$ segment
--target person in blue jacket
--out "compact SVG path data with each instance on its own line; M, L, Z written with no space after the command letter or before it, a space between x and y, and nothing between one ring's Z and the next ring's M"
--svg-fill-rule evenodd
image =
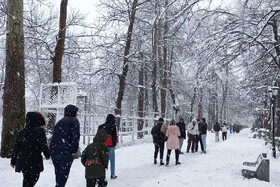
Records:
M55 169L56 181L56 187L64 187L67 181L70 171L70 170L74 157L78 151L80 136L80 126L78 118L77 120L78 112L78 108L73 105L67 105L64 110L64 117L55 125L53 134L50 146L50 152L53 163Z

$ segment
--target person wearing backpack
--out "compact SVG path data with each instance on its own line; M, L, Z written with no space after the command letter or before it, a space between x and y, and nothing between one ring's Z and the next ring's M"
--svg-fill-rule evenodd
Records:
M108 136L106 132L106 130L102 129L98 131L97 131L96 135L93 140L93 143L89 144L83 152L81 158L81 162L85 167L85 175L87 186L88 187L95 187L96 183L97 183L99 187L103 187L107 186L106 172L104 171L108 168L109 154L109 150L107 146L103 143L107 140Z
M108 137L105 143L108 146L109 150L110 169L111 171L111 179L116 179L117 177L115 174L115 148L117 144L117 129L115 124L116 120L114 115L112 114L108 114L106 118L106 122L98 127L98 130L104 129L108 135Z
M164 123L164 119L160 117L156 125L152 128L151 133L153 138L153 142L155 147L154 154L154 164L157 164L157 159L158 153L160 150L160 165L164 165L163 161L164 149L164 144L166 140L166 138L165 133L167 129L166 125Z

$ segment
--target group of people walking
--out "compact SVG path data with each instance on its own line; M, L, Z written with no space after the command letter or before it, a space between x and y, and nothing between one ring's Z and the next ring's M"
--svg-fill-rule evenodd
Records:
M172 150L175 150L175 164L177 165L181 164L179 161L179 154L183 154L182 149L183 142L186 137L186 131L187 129L188 143L186 152L189 153L190 149L193 153L198 151L198 143L200 143L202 153L206 154L206 142L207 128L207 124L204 118L200 119L194 120L186 126L182 117L177 124L174 119L171 120L168 127L166 125L163 118L159 118L158 122L156 124L152 129L151 133L153 137L153 142L155 147L154 154L154 164L158 163L157 159L158 155L158 152L160 152L160 160L159 164L169 166L170 157ZM163 161L164 153L164 147L166 141L167 154L166 159L166 165Z
M213 128L215 132L215 142L218 142L219 140L219 131L222 131L222 138L224 142L227 138L227 134L228 128L225 123L222 125L222 128L218 122L214 125L214 126Z
M43 153L47 161L51 158L54 166L56 187L64 187L67 181L73 161L77 154L79 148L80 132L80 124L77 118L78 114L78 108L73 105L67 105L64 110L64 117L55 125L50 145L50 149L47 143L47 139L44 128L47 126L47 121L45 116L40 112L35 111L26 113L26 123L24 128L18 133L11 160L11 165L15 170L17 172L23 172L23 187L33 187L37 182L41 173L44 169L43 164L43 159L41 155ZM81 155L81 161L85 168L85 175L87 187L94 187L96 183L100 186L107 186L107 181L105 171L108 167L108 163L110 159L111 173L111 179L116 179L115 170L115 147L117 144L117 132L115 124L115 116L111 114L108 114L105 123L99 126L98 131L93 139L93 143L88 145Z

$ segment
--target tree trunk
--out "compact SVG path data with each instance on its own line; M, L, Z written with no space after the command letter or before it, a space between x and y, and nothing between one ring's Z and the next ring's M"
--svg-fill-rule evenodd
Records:
M168 64L167 59L168 54L167 53L167 43L168 25L167 21L168 17L167 12L166 10L164 23L163 30L164 28L163 37L163 56L161 70L161 109L162 117L165 117L166 115L166 106L167 88L167 68ZM165 8L167 8L168 2L168 0L165 0Z
M126 84L125 84L127 73L128 73L129 65L128 63L129 61L130 48L132 40L132 36L133 28L135 20L136 9L138 1L139 0L134 0L133 3L131 12L130 17L130 21L127 34L125 49L124 54L124 60L123 64L122 73L123 74L119 75L119 87L118 94L116 102L115 115L117 116L121 116L122 104ZM120 126L120 117L117 117L116 124L118 126L118 130Z
M138 82L139 86L140 86L138 90L139 90L138 95L138 116L139 118L143 118L144 116L144 99L145 95L144 82L144 70L143 65L140 65L140 68L138 72ZM139 131L143 130L144 120L142 119L138 119L138 131ZM138 133L138 139L141 139L143 137L143 133L141 132L142 133ZM142 57L141 59L142 63L144 63Z
M155 24L152 35L152 46L153 54L153 63L152 80L152 89L153 107L154 117L157 117L158 115L158 110L157 93L157 53L158 43L157 24ZM157 17L158 11L158 0L156 0L155 5L155 13Z
M1 148L1 157L11 157L12 151L16 140L16 136L23 127L25 123L25 80L24 49L24 42L23 19L23 0L7 0L7 25L6 48L6 70L4 87L3 100L3 120Z
M57 44L56 44L54 56L52 57L53 67L53 83L58 82L56 83L60 83L62 79L62 60L64 52L65 40L66 30L67 10L68 0L61 0L60 9L59 31L58 35ZM50 134L52 134L55 124L56 118L56 114L54 113L48 113L46 117L50 120L49 121L47 129ZM57 93L58 91L57 87L53 87L52 90L51 96L52 100L56 101L57 97Z
M55 49L55 53L53 58L52 56L53 68L53 82L57 82L60 83L62 78L62 59L64 52L65 39L66 31L67 10L67 8L68 0L61 0L60 11L59 30L59 32L57 42Z
M201 119L203 115L202 101L203 97L203 90L201 87L199 90L200 99L199 97L198 106L198 118Z

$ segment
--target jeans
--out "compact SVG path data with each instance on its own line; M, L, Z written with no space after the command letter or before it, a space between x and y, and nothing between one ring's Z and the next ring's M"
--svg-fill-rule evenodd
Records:
M155 159L157 159L158 153L159 150L160 152L160 159L162 160L163 159L164 149L164 142L162 143L156 144L155 142L154 146L155 144L154 158Z
M227 132L222 132L222 137L223 141L227 139Z
M52 155L51 157L53 162L54 168L55 166L56 183L56 187L64 187L67 181L70 171L71 166L73 162L73 158L72 154L68 153L70 154L64 154Z
M35 185L39 178L40 174L41 173L33 173L27 172L23 172L23 187L31 187L35 186Z
M109 158L110 162L111 176L115 175L115 147L109 147Z
M180 146L179 152L181 152L181 149L183 144L184 138L179 138L179 142Z
M201 136L203 147L203 151L206 152L206 134L202 134Z
M168 164L170 159L171 151L173 150L168 149L167 152L166 163ZM175 152L175 159L177 163L179 160L179 149L176 149Z
M191 151L194 152L196 143L196 135L189 134L188 137L188 138L187 152L189 152L189 151L191 147Z
M202 140L201 135L196 135L196 146L195 150L197 153L198 149L198 143L200 142L201 151L203 152L204 150L203 148L203 144Z
M219 140L219 131L215 131L215 142L218 142Z

